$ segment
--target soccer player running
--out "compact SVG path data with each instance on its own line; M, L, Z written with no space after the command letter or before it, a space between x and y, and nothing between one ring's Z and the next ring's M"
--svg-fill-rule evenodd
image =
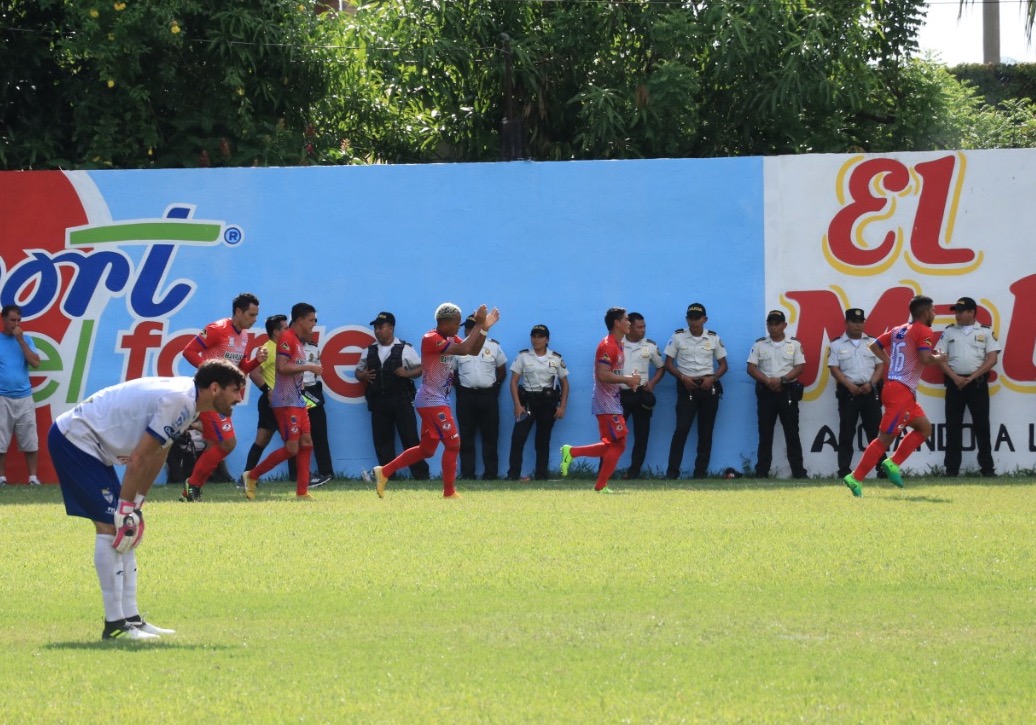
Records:
M302 342L312 340L312 333L317 321L315 307L300 301L291 308L291 324L278 338L276 351L276 377L271 399L271 404L284 446L270 454L252 470L244 472L245 496L250 500L255 498L256 486L260 477L281 463L296 457L296 500L309 500L313 497L308 492L310 473L310 462L313 448L309 416L304 396L304 373L308 371L322 376L322 366L318 363L310 363Z
M908 427L912 429L903 439L893 455L880 463L890 481L899 488L904 487L900 466L931 435L932 425L916 399L916 389L925 366L945 362L945 356L934 351L932 325L935 318L933 299L918 294L909 303L911 322L888 330L871 343L870 348L887 366L888 383L884 386L881 397L884 410L877 437L868 445L854 471L845 476L843 481L856 497L862 496L862 481L901 432Z
M481 351L490 329L499 319L499 311L495 308L487 313L487 305L481 305L473 315L475 323L463 341L457 336L462 320L460 307L445 301L435 311L436 328L425 334L421 342L422 383L415 397L414 405L422 421L421 439L419 444L404 451L394 459L383 466L375 466L373 470L378 496L383 498L388 478L397 470L433 456L441 440L445 448L442 459L443 497L449 499L462 498L455 490L457 459L460 447L460 438L449 404L453 375L452 356L476 355Z
M631 324L624 308L616 307L607 311L604 320L609 333L598 345L595 354L592 412L597 418L601 441L592 445L582 446L562 445L561 475L565 477L573 459L579 457L593 457L602 458L594 491L611 495L614 491L607 485L625 448L627 430L620 400L621 383L633 390L639 388L641 381L639 373L635 371L629 376L621 375L624 365L623 338L630 332Z
M211 360L201 364L193 378L143 377L102 389L57 418L49 430L48 450L57 473L67 515L90 519L95 527L94 564L100 584L105 616L102 639L147 640L175 632L143 621L137 602L137 569L135 550L141 543L145 529L142 508L145 498L165 463L173 439L186 431L199 413L216 412L229 417L245 385L245 376L236 365L224 360ZM121 485L114 465L127 465Z
M259 300L253 293L241 293L232 301L232 316L210 323L185 346L182 357L197 369L205 360L218 359L227 359L236 365L247 375L267 358L267 351L261 347L253 359L246 358L249 336L245 333L257 320ZM201 501L202 488L223 459L233 451L236 445L236 436L230 416L211 411L201 414L202 435L206 443L206 449L196 461L190 476L186 479L181 497L184 502Z

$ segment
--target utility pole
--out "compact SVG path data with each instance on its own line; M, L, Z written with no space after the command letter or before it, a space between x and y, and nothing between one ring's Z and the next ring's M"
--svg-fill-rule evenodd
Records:
M983 51L983 63L995 65L1001 63L1000 40L1000 7L999 0L983 0L982 5Z

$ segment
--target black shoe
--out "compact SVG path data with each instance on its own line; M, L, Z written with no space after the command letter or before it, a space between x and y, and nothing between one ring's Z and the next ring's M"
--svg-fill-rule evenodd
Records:
M948 477L957 477L959 476L959 472L960 471L947 469L945 475Z
M699 480L708 478L708 473L705 471L695 471L693 474L693 478Z
M185 482L184 487L179 498L183 502L200 502L202 497L202 487L190 485Z
M310 477L309 488L314 488L319 487L333 480L333 474L321 474L319 473Z
M988 478L993 478L997 477L997 473L993 470L985 470L980 472L982 476Z
M793 473L793 479L808 479L809 477L808 471L804 469Z

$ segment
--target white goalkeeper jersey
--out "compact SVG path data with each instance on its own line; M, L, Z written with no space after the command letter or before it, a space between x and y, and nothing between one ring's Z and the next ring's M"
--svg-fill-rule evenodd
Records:
M174 438L184 432L197 417L197 390L192 377L146 377L108 387L94 394L57 418L55 424L64 436L77 447L109 465L125 464L145 432L151 435L164 447L168 447Z

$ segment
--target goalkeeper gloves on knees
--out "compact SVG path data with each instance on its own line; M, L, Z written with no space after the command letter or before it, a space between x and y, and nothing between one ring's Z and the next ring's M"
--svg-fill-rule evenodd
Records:
M136 508L134 502L120 499L114 518L116 533L113 546L117 552L124 553L139 545L143 537L145 525L141 510Z

